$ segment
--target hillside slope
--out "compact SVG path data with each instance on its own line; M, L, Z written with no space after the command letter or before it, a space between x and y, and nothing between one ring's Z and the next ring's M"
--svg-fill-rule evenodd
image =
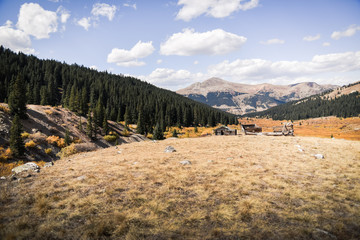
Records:
M359 160L360 142L326 138L249 136L215 136L191 139L169 139L155 143L150 141L126 144L117 149L113 147L92 152L76 155L57 161L53 167L43 169L32 177L14 181L0 180L0 238L47 239L313 239L360 239L359 184L360 169ZM172 153L165 153L164 148L169 145L173 146L177 151ZM315 159L314 154L323 154L325 159ZM179 162L187 160L192 164L183 165ZM305 151L300 153L299 146Z
M356 117L360 115L360 92L358 91L360 88L360 82L356 82L327 92L322 94L312 96L296 101L294 101L278 106L269 109L261 112L246 114L243 116L250 117L266 117L278 120L288 119L289 120L296 120L329 116L346 117Z
M86 134L87 119L83 117L81 119L82 131L80 127L80 116L64 108L47 106L33 105L27 105L27 111L28 119L21 120L23 127L23 131L28 133L28 136L24 137L25 144L33 140L35 146L27 147L27 149L24 160L37 161L49 161L60 158L55 155L65 146L63 141L68 129L70 137L77 147L84 151L94 150L98 148L105 148L114 145L114 142L110 143L103 138L104 134L100 127L96 139L90 139ZM144 136L131 131L124 135L124 126L116 122L108 121L110 130L113 134L118 136L117 140L118 144L147 140ZM10 136L9 131L11 125L12 119L8 113L3 111L8 106L5 104L0 104L2 107L0 110L0 147L7 148ZM46 154L45 149L51 149L51 154Z
M177 93L188 97L189 98L235 114L245 114L245 113L261 111L293 100L296 100L326 91L337 87L333 85L321 85L311 82L306 82L289 85L283 85L261 84L255 85L241 84L230 82L217 78L211 78L201 83L195 83L186 88L177 91Z

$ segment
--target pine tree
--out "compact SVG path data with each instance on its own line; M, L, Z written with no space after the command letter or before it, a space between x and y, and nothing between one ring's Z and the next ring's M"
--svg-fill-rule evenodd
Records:
M65 139L64 139L66 147L67 146L69 146L71 142L70 134L68 129L66 129L65 135Z
M19 157L24 155L25 149L24 143L21 137L22 130L22 126L20 121L20 117L17 115L15 115L12 124L10 131L10 148L14 157Z
M154 131L153 135L153 139L157 140L161 140L164 139L164 136L159 123L157 123L155 128Z
M126 129L130 128L127 126L129 125L131 120L130 119L131 115L130 117L130 112L129 107L126 107L125 116L124 114L125 123L125 127Z
M107 119L107 115L105 113L102 126L103 128L104 134L107 135L109 131L108 123Z
M26 91L25 86L22 75L17 75L16 79L12 85L11 90L8 101L9 106L11 115L16 116L14 115L18 115L20 119L26 119L27 117L26 110L27 112L26 105L26 101L27 103L26 96Z
M91 114L91 109L89 109L87 121L87 125L86 132L87 136L92 139L93 137L93 126L92 122L93 122Z
M144 134L146 131L145 120L144 122L143 115L143 111L142 109L139 111L138 118L136 132L140 134Z
M172 137L178 137L178 134L175 128L172 133Z
M79 131L82 132L83 130L82 125L81 116L80 114L79 125Z

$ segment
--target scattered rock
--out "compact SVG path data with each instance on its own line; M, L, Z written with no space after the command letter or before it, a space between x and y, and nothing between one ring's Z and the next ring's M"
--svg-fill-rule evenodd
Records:
M86 179L87 177L83 175L84 176L80 176L75 179L78 181L82 181Z
M123 153L121 151L117 151L118 155L119 154Z
M234 158L231 157L227 158L227 160L234 160L232 159Z
M115 149L118 149L117 145L116 147L115 145Z
M0 177L0 180L6 180L6 178L7 177L4 176Z
M20 173L24 171L31 171L38 172L40 171L40 167L36 164L32 162L30 162L19 166L12 169L12 173L13 172L16 174Z
M324 155L320 154L316 154L313 156L317 159L324 159Z
M44 166L44 168L50 167L54 165L54 163L52 162L46 162Z
M304 152L304 149L300 148L298 148L299 153L300 152Z
M301 148L301 145L295 145L295 147L300 148Z
M168 146L166 147L164 152L168 153L171 152L176 152L176 149L175 148L171 146Z
M208 163L212 163L214 161L212 160L208 160Z
M314 239L318 240L329 239L337 239L337 237L330 233L324 230L316 228L312 233L313 240Z
M153 143L156 143L158 141L154 140L153 139Z
M133 162L133 165L137 165L139 163L137 162Z
M178 162L183 165L191 165L191 162L189 160L186 160Z

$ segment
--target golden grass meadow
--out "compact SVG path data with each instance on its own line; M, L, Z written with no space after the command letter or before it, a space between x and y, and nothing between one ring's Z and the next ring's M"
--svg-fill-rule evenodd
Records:
M176 139L172 138L157 142L147 141L121 145L92 152L78 154L56 161L54 167L44 168L34 176L16 181L1 181L0 206L0 239L7 239L360 239L360 142L340 139L305 137L240 136L217 136ZM177 152L165 153L164 149L171 144ZM324 154L324 159L315 159L314 154ZM191 164L180 164L187 159Z

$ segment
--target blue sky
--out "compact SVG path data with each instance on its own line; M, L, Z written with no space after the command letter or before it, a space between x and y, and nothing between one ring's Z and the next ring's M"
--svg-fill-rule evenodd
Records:
M103 71L134 76L160 87L175 90L185 87L195 82L200 82L212 77L217 77L234 82L252 84L264 83L281 84L290 84L307 81L313 81L323 84L335 84L342 85L360 80L360 0L314 0L310 1L298 0L164 0L160 1L132 0L91 1L79 0L56 0L26 1L0 0L0 44L13 50L35 55L44 59L53 59L71 64L75 63Z

